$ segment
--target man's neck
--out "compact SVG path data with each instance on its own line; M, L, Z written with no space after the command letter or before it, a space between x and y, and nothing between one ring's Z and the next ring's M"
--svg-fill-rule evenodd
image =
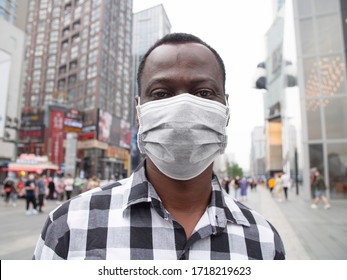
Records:
M184 181L172 179L166 176L161 172L157 168L150 159L146 158L146 174L148 179L154 187L165 207L170 213L185 229L187 237L189 237L196 224L199 220L209 204L212 191L211 183L212 173L212 164L198 176L190 180L184 180Z

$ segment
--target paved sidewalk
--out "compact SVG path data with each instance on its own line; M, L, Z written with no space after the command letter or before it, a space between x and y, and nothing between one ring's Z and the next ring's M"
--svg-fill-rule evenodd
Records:
M256 192L248 192L248 200L244 204L259 212L269 220L276 228L282 237L286 251L286 258L290 260L347 260L347 200L331 200L332 209L325 210L322 205L317 209L311 209L311 201L305 200L300 196L296 196L294 188L289 190L289 200L280 202L273 198L268 190L258 185Z

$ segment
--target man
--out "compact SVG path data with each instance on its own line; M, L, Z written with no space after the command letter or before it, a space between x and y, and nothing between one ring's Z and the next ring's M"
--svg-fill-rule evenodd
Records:
M289 176L289 175L284 172L283 173L281 177L282 185L284 191L285 199L286 200L288 200L288 190L291 184L291 180Z
M222 190L217 178L213 173L213 160L224 151L226 144L226 127L229 115L225 92L225 71L223 62L217 52L193 35L179 33L167 35L156 43L144 56L138 71L138 80L137 115L139 124L138 145L141 152L146 154L145 160L134 172L130 178L85 193L65 203L51 214L43 230L34 254L34 259L176 259L284 259L284 251L282 241L275 229L261 216L235 201Z
M39 175L39 177L36 183L38 190L38 199L39 213L41 213L43 212L44 200L46 193L46 176L44 175Z
M324 209L329 209L332 207L331 206L327 197L326 190L327 189L324 178L321 174L319 170L316 170L314 176L313 185L315 197L314 202L311 206L311 208L316 209L317 209L320 202L322 200L324 204Z

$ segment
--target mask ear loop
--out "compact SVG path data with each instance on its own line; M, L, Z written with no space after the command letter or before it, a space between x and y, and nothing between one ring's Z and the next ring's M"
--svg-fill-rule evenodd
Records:
M229 96L228 94L225 94L225 101L226 105L225 105L227 109L227 114L226 127L228 126L230 118L230 109L228 100Z

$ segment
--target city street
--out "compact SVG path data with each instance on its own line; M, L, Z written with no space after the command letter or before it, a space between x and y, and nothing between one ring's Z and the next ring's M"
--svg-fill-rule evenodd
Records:
M267 218L276 228L279 232L284 242L287 254L287 259L294 260L319 260L323 259L332 260L347 260L347 201L343 200L335 200L331 201L332 208L328 210L324 210L322 205L317 209L310 209L311 202L303 200L300 196L296 196L294 188L289 191L289 201L279 202L272 197L268 190L258 186L256 191L252 192L248 191L248 199L244 204L259 212ZM5 260L27 260L31 259L37 239L49 211L55 208L57 205L55 201L47 201L47 205L44 213L37 215L25 216L25 200L19 199L16 207L8 206L7 208L1 201L0 214L0 259Z

